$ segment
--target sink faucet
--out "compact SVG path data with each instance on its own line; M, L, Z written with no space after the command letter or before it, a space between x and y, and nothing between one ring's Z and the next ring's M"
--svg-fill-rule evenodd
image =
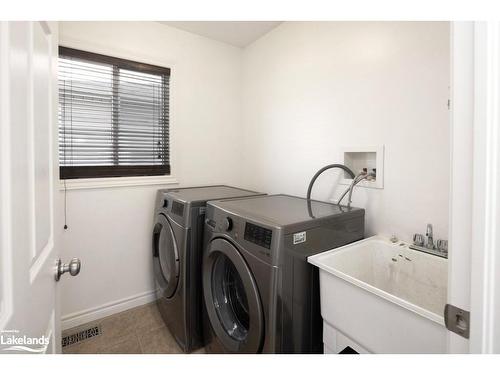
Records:
M426 247L429 249L434 249L433 235L433 231L432 224L428 224L427 227L426 233L427 241Z
M413 237L413 243L408 247L411 249L421 251L430 254L439 256L444 258L448 258L448 241L446 240L438 239L435 243L433 236L433 229L432 224L427 224L426 235L425 234L426 240L425 242L424 237L422 234L415 233Z

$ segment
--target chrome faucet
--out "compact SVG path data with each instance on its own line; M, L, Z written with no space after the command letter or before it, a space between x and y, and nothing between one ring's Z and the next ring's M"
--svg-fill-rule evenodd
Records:
M426 247L429 249L433 249L435 248L433 238L433 231L432 224L427 224L426 234L427 240Z
M411 249L420 251L445 258L449 257L448 256L448 241L446 240L439 239L435 242L433 238L433 229L432 224L427 224L426 234L425 236L426 240L424 240L424 236L421 234L415 233L413 237L413 244L409 246Z

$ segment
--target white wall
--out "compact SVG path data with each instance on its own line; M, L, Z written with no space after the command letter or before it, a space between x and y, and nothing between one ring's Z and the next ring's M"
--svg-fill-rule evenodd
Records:
M304 196L311 176L323 165L341 161L340 149L345 146L385 144L385 177L383 190L357 188L354 194L354 205L367 208L367 234L395 234L408 240L414 232L424 232L426 223L433 222L437 237L446 237L448 225L449 138L447 105L449 78L449 32L447 23L400 23L286 22L243 50L156 23L120 22L64 22L60 24L61 45L172 67L172 115L173 173L182 186L222 182L272 193L287 193ZM149 300L153 287L150 248L154 195L159 186L142 186L68 191L68 229L63 237L63 260L77 255L83 261L82 273L76 278L66 277L61 283L62 315L67 317L65 327L108 312ZM319 180L312 196L321 199L339 195L332 172ZM99 308L124 301L107 311Z
M245 49L243 56L243 112L245 173L249 187L268 192L282 192L304 196L311 176L323 165L342 161L341 147L385 144L385 167L384 190L357 187L353 196L353 205L366 208L366 234L395 234L408 241L415 232L424 233L427 222L434 224L436 238L446 238L448 229L449 153L449 115L447 107L450 68L448 23L413 22L286 22ZM314 188L313 197L324 200L338 196L345 186L336 184L339 172L325 173Z
M241 50L237 48L153 22L61 22L60 27L60 45L171 67L172 71L171 84L171 109L172 173L182 186L214 183L238 184L241 131L240 121L241 67ZM68 190L67 200L69 229L63 235L62 258L67 261L74 256L82 259L82 272L75 278L66 277L61 284L62 317L74 319L66 322L65 327L99 315L92 314L81 317L81 312L89 312L119 301L132 299L120 308L149 300L153 287L152 267L150 249L155 191L162 185L112 188L84 190Z

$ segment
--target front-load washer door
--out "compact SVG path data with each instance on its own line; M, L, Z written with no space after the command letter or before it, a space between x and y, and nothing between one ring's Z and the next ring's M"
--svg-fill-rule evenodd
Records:
M155 277L162 291L162 295L167 298L171 298L175 294L179 281L180 266L179 251L174 232L170 223L164 214L159 214L153 232L153 258Z
M225 239L218 238L211 241L204 256L203 265L203 288L206 307L212 328L216 336L227 352L240 353L256 353L260 351L263 342L264 328L263 312L257 285L250 269L238 249Z

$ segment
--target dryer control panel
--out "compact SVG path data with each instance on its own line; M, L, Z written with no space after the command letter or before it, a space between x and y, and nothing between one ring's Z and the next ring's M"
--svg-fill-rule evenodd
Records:
M171 212L178 216L183 217L184 211L184 206L186 206L182 203L174 200L173 199L172 204Z
M244 239L255 244L265 248L270 249L272 240L272 231L269 229L247 222L245 224Z

